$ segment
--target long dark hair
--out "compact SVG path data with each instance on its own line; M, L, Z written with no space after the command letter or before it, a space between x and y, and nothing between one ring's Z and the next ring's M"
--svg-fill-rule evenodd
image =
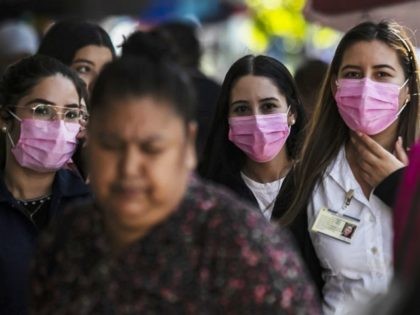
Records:
M321 180L326 169L337 155L342 145L349 140L349 130L339 114L332 90L331 85L338 74L343 55L348 48L357 42L379 40L395 50L397 54L405 75L409 80L408 86L411 96L406 108L400 115L397 132L406 146L411 146L415 139L418 120L418 109L419 105L418 92L418 86L419 80L417 72L418 66L414 48L402 27L396 23L384 21L379 23L367 22L357 25L345 34L338 46L323 85L320 100L310 124L308 135L303 146L301 162L296 164L294 176L291 180L294 189L285 193L288 197L282 206L281 213L285 213L280 220L281 224L286 225L291 223L306 205L316 185ZM287 185L283 185L280 196L288 189Z
M37 53L49 56L57 59L68 66L70 66L78 50L89 45L94 45L109 48L114 60L116 56L115 49L109 36L105 30L98 25L85 21L74 19L57 21L47 32L42 39Z
M291 106L290 111L296 115L296 123L291 127L291 131L286 143L287 151L290 158L295 159L298 157L300 149L304 126L306 125L306 117L293 78L287 68L279 61L271 57L260 55L258 56L248 55L239 59L231 66L226 75L222 86L217 105L212 127L203 156L203 160L199 167L199 172L203 177L218 181L218 176L221 170L232 174L237 174L243 167L246 155L228 139L229 124L228 124L229 102L232 88L239 78L248 75L262 76L270 79L272 82L286 98L287 104Z

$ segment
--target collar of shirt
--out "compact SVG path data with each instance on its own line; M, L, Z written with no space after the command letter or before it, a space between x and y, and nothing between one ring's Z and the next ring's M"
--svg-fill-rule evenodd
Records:
M369 201L364 194L360 186L356 180L346 157L345 146L343 145L340 149L336 158L327 170L327 174L347 193L352 188L354 191L353 198L357 200L370 209ZM341 207L343 205L337 205ZM344 205L344 199L343 202Z

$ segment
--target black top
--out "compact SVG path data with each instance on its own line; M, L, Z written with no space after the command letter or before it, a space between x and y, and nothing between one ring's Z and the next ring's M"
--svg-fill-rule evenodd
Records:
M304 208L300 209L299 214L289 227L289 228L293 235L300 251L300 253L318 290L319 297L322 297L322 289L325 283L322 277L322 273L323 269L317 256L311 240L309 232L307 211L306 206ZM294 171L291 170L284 181L273 210L272 217L272 221L276 221L281 218L290 206L292 192L295 190L296 184L294 180Z
M34 217L30 217L30 209L24 207L21 202L17 201L8 190L4 182L4 176L1 176L0 181L0 298L0 314L5 315L22 315L27 313L28 277L29 264L40 228L44 227L43 218L40 222ZM85 198L90 196L90 192L87 186L79 176L68 170L59 170L56 174L53 184L51 199L47 201L47 206L42 209L43 212L42 216L48 217L48 221L58 215L66 205L80 198Z
M404 167L399 169L392 173L387 177L374 189L373 193L379 198L387 205L392 208L394 207L396 201L399 184L403 176L403 174L406 168Z
M197 147L198 155L201 156L208 138L210 130L213 120L216 108L217 101L221 88L219 84L205 76L204 74L196 70L192 70L190 73L191 79L195 89L197 101L196 116L198 124Z

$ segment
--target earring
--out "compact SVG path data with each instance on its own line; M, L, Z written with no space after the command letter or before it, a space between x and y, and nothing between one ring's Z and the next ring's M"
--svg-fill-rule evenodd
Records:
M7 126L3 126L1 129L1 130L3 133L7 133Z
M291 125L294 125L296 121L295 120L294 118L291 122Z

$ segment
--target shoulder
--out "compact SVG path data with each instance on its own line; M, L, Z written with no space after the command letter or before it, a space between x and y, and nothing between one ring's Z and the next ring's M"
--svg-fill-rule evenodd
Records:
M63 197L86 197L92 195L88 185L84 181L79 175L74 172L70 170L65 169L61 169L57 171L53 185L53 189Z
M100 217L97 209L92 201L88 200L81 200L76 202L75 202L68 206L63 208L63 212L53 222L50 228L44 234L56 239L56 241L71 238L77 238L82 235L86 235L92 232L93 228L98 225L98 221L100 221Z
M224 186L195 177L190 188L189 194L197 207L201 210L211 212L211 216L218 216L222 217L226 220L243 220L245 213L250 213L253 215L257 214L257 216L265 220L259 211L251 204L247 201L239 198L236 193Z

